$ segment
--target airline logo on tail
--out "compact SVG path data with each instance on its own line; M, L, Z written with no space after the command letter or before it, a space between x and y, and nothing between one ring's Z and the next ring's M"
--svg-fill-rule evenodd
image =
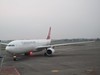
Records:
M51 28L50 26L48 34L47 39L51 39Z

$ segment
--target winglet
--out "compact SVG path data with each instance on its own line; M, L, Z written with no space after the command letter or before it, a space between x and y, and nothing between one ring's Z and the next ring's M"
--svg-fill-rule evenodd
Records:
M48 34L47 39L51 39L51 28L50 26Z

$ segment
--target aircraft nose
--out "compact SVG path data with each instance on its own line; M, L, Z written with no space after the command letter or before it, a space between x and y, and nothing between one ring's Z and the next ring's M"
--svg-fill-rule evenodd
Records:
M7 46L5 49L6 51L10 53L14 53L15 52L15 48L9 47Z
M7 47L4 49L8 52L12 53L13 49L9 47Z
M5 50L8 51L11 49L8 47L6 47Z

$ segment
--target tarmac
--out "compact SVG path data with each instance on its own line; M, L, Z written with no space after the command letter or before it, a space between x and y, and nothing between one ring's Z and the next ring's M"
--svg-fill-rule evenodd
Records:
M32 56L25 56L21 55L18 61L13 61L11 56L6 55L6 56L3 62L2 66L2 70L6 68L4 67L14 67L18 73L17 75L100 75L100 42L91 42L93 43L89 43L77 45L64 46L56 47L55 48L56 51L52 57L45 57L43 54L43 52L39 53L34 53L34 55ZM5 55L5 51L2 50L1 52L4 56ZM12 74L7 74L10 75L14 75ZM0 59L1 61L1 57ZM1 73L0 75L2 75Z

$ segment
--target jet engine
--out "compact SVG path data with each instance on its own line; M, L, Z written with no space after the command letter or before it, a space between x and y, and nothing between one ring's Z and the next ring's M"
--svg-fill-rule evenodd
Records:
M56 51L52 48L47 48L45 55L48 56L52 56L52 54Z

